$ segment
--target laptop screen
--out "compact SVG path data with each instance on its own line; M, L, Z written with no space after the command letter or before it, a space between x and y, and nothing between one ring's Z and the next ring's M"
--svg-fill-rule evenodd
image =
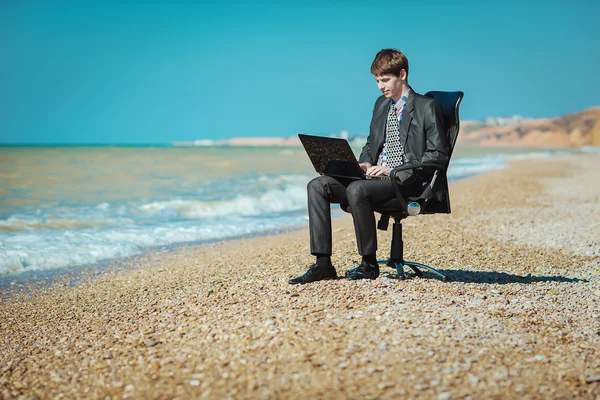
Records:
M353 152L347 140L343 139L300 134L299 137L316 171L322 175L341 176L360 179L364 177L364 173L360 168Z

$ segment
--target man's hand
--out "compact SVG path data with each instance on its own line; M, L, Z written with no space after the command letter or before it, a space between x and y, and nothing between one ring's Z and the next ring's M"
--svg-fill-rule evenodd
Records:
M392 170L392 168L375 165L368 168L366 172L367 175L372 175L377 176L382 175L389 176Z
M365 174L369 168L372 167L372 164L367 162L363 163L358 164Z

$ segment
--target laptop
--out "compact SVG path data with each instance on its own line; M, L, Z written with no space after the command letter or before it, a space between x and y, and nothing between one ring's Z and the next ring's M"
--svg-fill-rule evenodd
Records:
M303 146L315 169L320 174L334 177L354 179L389 179L389 176L379 175L380 176L366 175L360 167L352 150L347 140L343 139L302 134L297 135Z

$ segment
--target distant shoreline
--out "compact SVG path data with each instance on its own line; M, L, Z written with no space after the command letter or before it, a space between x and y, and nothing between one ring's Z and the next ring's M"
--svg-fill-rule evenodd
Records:
M162 144L0 144L0 149L3 148L105 148L109 147L120 148L170 148L185 149L196 148L201 149L220 148L237 148L241 149L246 148L250 149L269 148L278 148L282 149L295 148L302 148L301 145L249 145L231 145L227 144L211 145L184 145ZM480 145L468 143L469 144L460 144L460 147L477 148L497 148L516 149L520 148L524 149L573 150L585 148L600 148L600 146L589 145L579 146L555 146L547 145L543 146L539 145L509 144L494 144ZM350 144L355 147L363 147L357 146Z
M590 146L600 147L600 107L595 106L576 113L566 114L560 117L542 118L527 118L516 115L512 117L490 117L483 120L466 120L460 122L461 132L458 137L458 144L462 146L499 147L537 147L560 148L576 148ZM299 137L295 134L290 136L257 136L180 140L172 141L168 143L126 143L0 143L0 147L14 148L19 147L210 147L301 147ZM320 136L336 137L346 139L354 146L361 146L367 139L366 133L351 134L345 130L335 133L321 134Z

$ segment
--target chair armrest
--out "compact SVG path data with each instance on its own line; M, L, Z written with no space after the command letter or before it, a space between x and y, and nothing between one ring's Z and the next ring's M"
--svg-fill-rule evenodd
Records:
M397 172L419 168L427 168L444 170L447 168L440 164L434 163L424 163L422 164L413 165L411 164L407 164L396 168L391 171L390 176L395 176Z
M447 168L440 164L434 163L425 163L416 165L408 164L394 168L390 173L390 180L395 193L397 198L401 204L404 212L408 215L408 204L405 198L402 196L399 183L397 179L395 179L397 173L401 171L409 170L419 168L423 168L440 170L444 170ZM433 186L433 183L430 185Z

